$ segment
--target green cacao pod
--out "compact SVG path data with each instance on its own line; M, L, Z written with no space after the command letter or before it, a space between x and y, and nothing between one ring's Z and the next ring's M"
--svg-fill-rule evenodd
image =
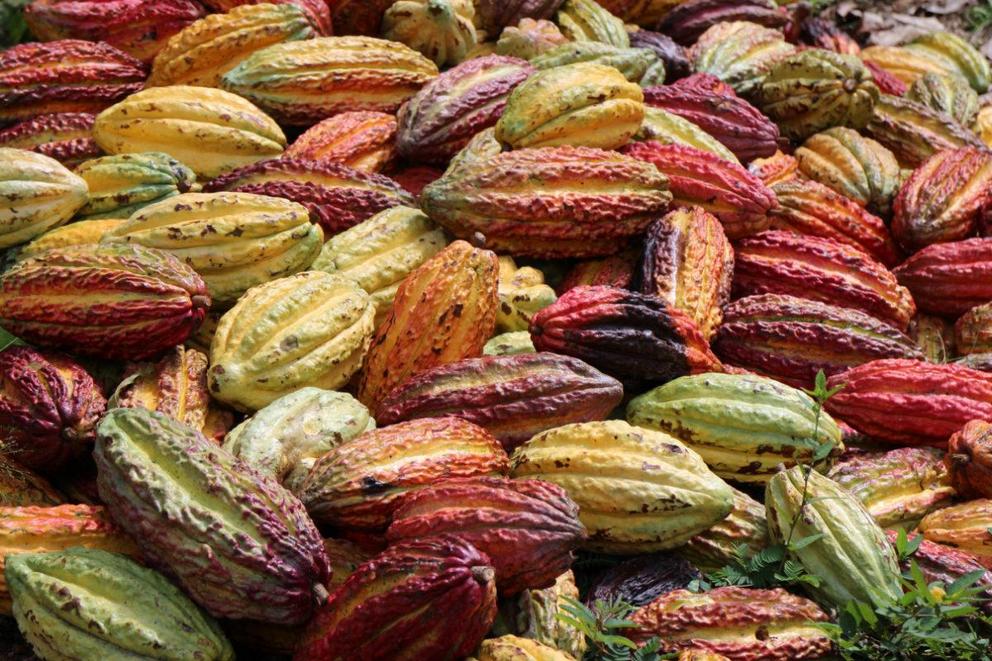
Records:
M768 378L753 375L708 373L678 378L633 399L627 406L627 419L633 424L670 433L698 452L718 476L740 482L768 482L780 463L789 466L813 461L816 446L825 443L833 445L837 454L843 449L840 429L829 415L821 413L817 422L815 402L803 392Z
M87 185L85 180L70 171L55 159L35 152L9 148L0 148L0 248L5 248L26 242L66 222L85 204L87 197Z
M5 573L14 601L14 615L21 630L39 656L46 661L78 659L200 659L204 661L234 661L234 651L217 624L162 575L139 565L125 556L100 550L77 547L55 552L13 555L7 560Z
M952 117L909 99L883 94L875 105L867 130L869 135L894 153L902 165L913 168L917 167L938 151L971 146L983 148L983 143L974 133L957 122Z
M565 43L544 52L531 59L531 64L537 68L543 70L581 62L594 63L615 68L630 82L637 83L644 87L663 84L666 76L664 64L652 50L645 48L624 48L594 41L578 41Z
M536 351L531 338L529 331L516 331L512 332L504 333L495 336L486 343L483 349L483 355L487 356L496 355L512 355L524 353L532 353Z
M797 466L773 476L766 488L765 502L770 535L775 542L784 543L786 539L798 541L816 535L821 536L793 553L809 573L820 577L821 585L814 590L826 601L842 609L851 599L882 606L902 596L900 574L894 550L888 542L884 532L857 498L830 479L808 468Z
M959 75L968 81L975 91L981 94L987 91L992 80L992 68L987 58L973 46L956 34L944 31L936 31L917 37L904 47L910 51L936 62L945 70Z
M492 633L500 636L511 635L531 640L554 648L576 659L581 659L587 647L585 635L575 626L558 618L559 613L567 613L562 607L568 603L566 599L579 600L579 593L572 570L558 576L554 586L538 590L526 590L513 598L501 600Z
M79 210L79 214L86 219L126 218L136 211L155 202L190 191L196 186L196 175L192 170L167 154L160 152L112 155L87 161L78 166L76 173L86 181L89 191L87 203Z
M689 50L689 56L695 71L710 74L733 87L736 93L747 96L760 86L763 78L774 64L796 52L795 46L785 41L782 31L745 21L728 21L714 24L703 33Z
M963 126L970 126L979 110L979 99L977 94L964 79L956 75L947 75L928 73L915 81L906 94L905 98L918 102L938 112L948 115Z
M557 23L562 33L569 39L573 41L597 41L625 48L630 46L630 41L622 20L612 14L605 8L594 0L566 0L557 13Z

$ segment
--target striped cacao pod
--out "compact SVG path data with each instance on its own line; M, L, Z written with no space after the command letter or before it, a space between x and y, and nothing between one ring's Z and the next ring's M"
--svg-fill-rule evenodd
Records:
M5 248L26 242L65 223L87 202L87 182L54 159L39 153L11 148L0 148L0 236L0 248Z
M875 105L872 117L867 127L867 134L893 152L902 165L916 167L941 150L968 147L982 147L983 143L973 132L957 123L952 117L909 99L883 94Z
M918 79L927 73L945 74L950 72L937 61L917 51L908 49L902 46L890 46L874 45L862 50L860 57L865 63L874 65L900 81L907 89Z
M298 137L285 151L285 157L316 161L327 161L365 172L378 172L392 163L395 153L395 141L397 130L397 121L392 115L370 111L354 111L340 114L317 123Z
M481 39L473 22L475 13L473 0L398 0L383 14L382 35L384 39L403 44L420 53L440 67L447 65L455 65L466 60Z
M701 151L708 152L720 158L733 163L739 163L737 156L719 141L697 125L679 115L657 107L646 106L644 120L639 130L635 136L637 140L659 142L663 144L677 144L695 148Z
M205 0L203 4L217 12L230 13L235 9L243 5L272 4L278 5L287 4L292 4L303 10L310 22L320 35L333 35L329 3L324 0L271 0L267 3L260 0ZM330 4L335 4L333 0Z
M737 94L747 96L760 87L763 78L778 61L795 53L796 47L786 41L781 30L759 25L752 21L730 20L712 24L699 37L688 52L696 72L708 73L731 86ZM775 8L771 14L784 20L784 14ZM691 4L690 0L683 6Z
M922 249L893 270L900 283L909 289L919 309L924 312L937 315L960 316L976 306L992 301L992 238L973 238L944 244L936 244Z
M65 112L43 115L20 122L4 129L0 129L0 147L33 151L50 157L60 162L68 168L72 168L84 161L102 155L102 151L93 138L93 130L95 115L88 113Z
M629 47L629 38L622 20L612 14L594 0L565 0L556 14L556 21L563 34L572 41L596 41L624 48Z
M779 183L794 180L799 177L799 164L796 158L777 150L771 157L755 159L748 164L748 170L767 186L771 187Z
M158 201L188 192L196 187L196 175L192 170L170 156L160 152L148 152L107 156L87 161L76 168L75 173L85 180L89 191L87 203L78 211L83 220L127 218L135 212Z
M958 76L928 73L915 81L906 94L906 98L919 103L941 113L948 115L963 126L971 126L979 109L979 97L966 80Z
M985 93L992 82L992 69L987 58L973 46L956 34L945 31L934 31L916 37L906 45L906 49L936 62L949 73L958 75L967 80L976 92Z
M927 540L956 548L974 555L985 568L992 569L992 499L982 498L944 508L927 515L920 523L919 530Z
M688 46L694 43L709 29L715 25L734 22L745 22L770 28L781 28L786 24L787 16L772 0L745 0L741 1L713 0L690 0L676 4L670 11L665 13L657 28L679 43Z

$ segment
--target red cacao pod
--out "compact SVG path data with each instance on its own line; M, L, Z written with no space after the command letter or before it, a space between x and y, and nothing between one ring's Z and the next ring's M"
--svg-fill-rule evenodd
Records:
M909 289L919 310L931 314L957 316L964 314L974 307L992 301L992 238L972 238L966 240L929 246L919 251L893 270L900 283Z
M948 449L945 459L951 478L951 482L962 498L992 498L992 424L983 420L972 420L952 435L948 441Z
M0 147L21 149L34 151L55 159L71 169L83 162L101 156L104 152L96 143L93 137L93 130L95 115L88 113L74 113L70 112L38 116L32 119L18 123L0 131Z

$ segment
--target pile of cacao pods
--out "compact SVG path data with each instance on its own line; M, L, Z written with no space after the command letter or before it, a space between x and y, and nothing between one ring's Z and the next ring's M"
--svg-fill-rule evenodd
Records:
M558 615L566 597L631 603L635 643L658 637L663 651L698 659L804 659L828 656L832 645L821 627L851 600L880 604L901 596L900 567L893 546L899 528L925 536L915 557L928 581L951 581L992 565L992 109L989 62L962 38L928 33L898 47L864 46L801 6L749 0L82 0L33 0L23 12L33 39L0 52L0 327L18 339L0 352L0 603L41 659L406 659L581 660L584 634ZM822 583L808 594L733 586L692 593L690 581L731 561L741 544L754 551L796 536L811 539L795 559ZM821 409L808 392L821 370L838 390ZM585 556L616 559L579 576L575 560ZM992 570L979 581L992 598Z

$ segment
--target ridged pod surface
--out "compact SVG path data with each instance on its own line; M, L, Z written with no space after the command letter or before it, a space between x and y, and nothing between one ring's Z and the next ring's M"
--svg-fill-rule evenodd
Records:
M772 190L776 196L779 205L771 211L773 229L785 230L802 235L808 235L833 240L856 248L866 253L890 269L901 261L899 252L883 220L867 211L854 201L824 185L813 181L798 178L773 185Z
M495 138L512 149L533 147L571 145L613 149L626 144L637 132L644 117L643 94L639 86L628 81L618 70L605 65L588 62L579 62L539 71L515 88L508 97L504 111L495 126Z
M358 389L358 398L373 409L395 388L417 373L430 368L481 354L482 348L495 326L498 281L497 258L492 252L474 248L464 241L455 241L411 272L402 282L397 290L391 311L376 331L366 358L365 366Z
M740 241L735 250L733 269L734 296L747 297L762 294L777 294L793 296L858 310L890 324L900 331L906 332L916 308L908 289L900 285L891 272L862 251L835 240L778 231L768 231Z
M876 103L871 120L867 127L867 134L892 151L904 166L917 167L939 150L954 149L971 146L982 148L983 144L973 132L957 123L953 118L912 100L883 94Z
M499 614L490 635L504 635L509 634L552 647L575 658L580 658L588 647L583 633L572 624L558 619L558 614L567 612L563 608L568 603L568 599L579 599L579 593L573 572L567 571L558 576L553 586L539 590L526 590L512 599L501 600ZM556 658L552 661L567 661Z
M739 164L687 146L649 141L630 144L621 151L626 155L653 164L667 178L674 205L685 207L698 207L713 214L723 225L728 238L737 239L765 230L769 225L768 212L777 205L774 193L757 178Z
M139 558L139 551L135 543L114 524L104 507L84 504L61 504L52 506L0 506L0 614L11 615L11 596L3 572L5 559L19 554L61 551L71 547L81 547L104 550Z
M549 353L540 352L465 359L421 372L406 381L382 401L375 411L376 421L385 425L414 418L456 416L484 427L500 441L508 451L540 432L569 423L605 419L620 402L623 392L622 384L577 359Z
M853 599L880 606L902 596L901 580L895 552L882 530L858 499L832 480L808 468L797 466L773 476L766 487L765 500L770 535L775 542L819 536L816 540L793 552L796 558L809 572L821 577L821 585L813 590L823 600L840 608Z
M923 359L923 354L911 338L891 325L859 310L788 295L762 294L740 299L724 308L724 318L713 342L713 349L726 363L778 379L792 386L812 388L817 372L822 371L829 376L873 360L902 358Z
M692 66L685 48L678 44L669 36L660 32L646 29L638 29L634 31L628 31L631 48L644 48L652 51L664 65L666 73L665 82L669 83L688 76L692 71ZM652 1L646 0L645 5Z
M480 131L495 125L501 115L510 92L534 72L534 68L524 60L500 55L489 55L467 61L443 73L423 86L398 112L397 151L400 156L419 162L445 164Z
M459 418L424 418L368 431L319 457L297 493L317 523L332 525L348 530L385 531L403 494L426 487L446 479L506 475L508 468L508 458L499 443L483 428Z
M762 26L750 21L730 21L715 23L699 36L688 52L695 71L707 73L730 85L737 94L747 95L760 86L762 79L776 62L796 52L796 47L786 41L781 30ZM686 7L701 0L689 0L680 7ZM772 10L776 16L783 17L779 10ZM721 4L732 4L722 0Z
M280 624L299 624L310 618L329 573L328 560L319 534L299 501L272 478L262 475L192 429L160 413L137 409L113 409L100 423L94 457L97 463L99 492L114 520L136 540L146 558L155 566L169 570L192 598L214 616L265 621Z
M150 659L193 658L209 661L234 661L235 653L219 626L162 575L120 555L100 550L73 548L68 550L13 556L7 564L6 572L14 598L14 615L22 632L40 657L46 659L121 658L134 657Z
M977 147L939 151L918 167L902 186L894 202L892 233L908 252L913 252L934 243L946 243L969 237L974 233L983 215L992 214L992 152Z
M557 648L544 644L532 639L507 634L497 637L483 640L474 658L480 661L508 661L512 659L522 661L568 661L575 658Z
M686 650L717 655L716 659L725 658L774 661L821 658L831 650L831 641L815 623L828 621L828 615L812 601L789 593L782 589L759 589L736 587L720 587L704 593L677 590L664 595L633 613L630 618L638 627L632 630L634 639L642 641L657 635L662 641L662 649L667 652Z
M579 286L608 286L624 289L630 288L633 283L638 264L639 256L635 250L631 249L612 256L596 259L578 261L568 270L556 288L556 292L561 295L569 290Z
M631 426L621 420L566 425L539 434L516 450L511 459L512 477L543 480L560 485L579 506L579 517L590 533L585 546L595 551L624 555L644 553L676 547L726 517L732 511L732 490L707 468L700 456L666 433Z
M767 523L764 504L734 488L734 507L728 517L688 541L678 552L694 566L707 571L716 571L734 562L735 554L739 546L743 545L753 554L759 553L769 545Z
M368 295L355 283L343 277L316 271L305 271L294 275L270 281L250 289L221 319L211 344L208 380L211 394L219 400L240 410L258 410L280 397L305 386L313 386L332 390L344 386L361 366L372 337L374 317L374 307Z
M544 273L535 267L529 266L518 267L513 258L508 256L499 257L499 281L498 292L499 304L497 309L496 326L497 332L526 331L534 314L556 300L556 292L545 281Z
M79 220L46 232L30 242L20 247L17 258L22 259L29 256L36 256L46 250L82 245L95 245L99 243L103 235L124 223L125 219L103 219L99 220Z
M311 223L306 208L286 199L243 193L185 193L144 207L123 224L104 235L103 244L128 243L167 251L193 268L203 279L215 304L226 306L232 304L250 288L304 269L312 263L322 246L323 234L319 226Z
M960 316L976 306L992 301L992 238L972 238L965 240L929 246L914 254L893 271L901 284L910 290L919 309L930 314L953 316Z
M491 558L497 587L503 596L515 595L526 589L539 589L553 586L557 577L568 570L574 560L574 551L586 537L586 531L578 519L579 507L561 486L546 481L487 477L446 480L404 496L395 511L386 537L390 545L441 534L451 534L471 544Z
M939 510L928 515L920 523L919 530L927 540L956 548L974 555L980 563L988 569L992 568L992 499L981 498Z
M299 158L314 161L328 161L366 172L378 172L392 163L396 151L395 142L397 130L397 121L392 115L371 111L356 111L343 113L319 122L299 136L286 150L284 156L291 158Z
M939 581L948 586L962 576L977 571L982 571L974 586L980 589L979 597L983 600L980 607L987 614L992 612L992 571L986 569L973 554L942 544L923 539L912 556L901 563L903 571L910 571L910 560L917 565L928 583ZM898 531L888 530L886 534L891 544L896 545L898 538Z
M755 158L771 156L778 149L780 137L779 128L756 108L744 100L726 93L678 85L650 87L644 90L645 103L678 115L698 126L726 146L742 162L747 162Z
M47 480L35 472L28 469L9 456L3 455L0 459L0 507L52 506L63 504L67 498Z
M439 73L434 63L403 44L365 37L346 36L342 37L326 37L276 44L254 53L224 75L221 84L224 89L241 95L270 113L283 124L309 126L327 117L347 111L366 110L393 113L426 83Z
M140 359L153 356L185 340L202 321L211 302L204 282L192 269L164 251L129 245L84 245L47 251L19 262L0 278L0 327L33 344L68 349L76 353L111 359Z
M349 394L307 386L276 399L230 431L224 439L225 448L260 472L275 478L290 490L296 493L316 459L336 447L376 427L376 423L366 408Z
M87 183L56 160L40 153L18 149L0 147L0 248L6 248L29 241L49 230L64 224L87 202Z
M693 319L704 338L710 340L722 318L722 308L729 300L734 269L734 251L720 222L711 214L698 207L675 209L652 224L647 230L640 268L640 288L643 293L656 296L686 313Z
M844 388L827 402L826 409L850 426L874 439L901 445L920 445L945 446L948 438L972 419L992 420L992 374L952 364L935 364L911 360L877 360L830 377L829 387L845 384Z
M624 22L594 0L565 0L556 14L556 21L563 34L572 41L596 41L624 48L629 47L629 38L624 26Z
M720 158L735 163L739 163L737 156L718 140L698 126L679 115L657 107L646 106L644 120L634 139L659 142L665 144L680 144L713 154Z
M267 3L236 6L226 13L212 14L191 24L169 40L155 57L147 85L152 86L177 85L191 85L207 87L219 87L222 76L254 52L277 43L312 38L317 34L303 9L295 4L274 4Z
M385 209L400 205L414 205L414 198L394 181L383 175L356 170L336 163L298 158L284 157L260 162L237 169L213 180L204 188L209 191L231 191L264 195L293 201L306 207L312 221L320 225L326 237L330 237L361 222Z
M992 498L992 424L983 420L972 420L966 424L949 439L945 461L950 474L950 482L962 498Z
M862 136L855 130L844 127L835 127L814 135L807 139L795 153L800 172L805 176L826 186L867 208L874 213L887 215L901 182L901 171L895 156L887 149L874 140Z
M251 103L234 94L209 88L180 85L152 88L131 95L98 115L94 130L95 139L103 149L112 154L154 151L165 152L191 168L200 176L210 178L263 159L280 156L286 143L285 137L278 125Z
M964 39L953 33L945 31L934 31L916 37L905 46L910 51L937 62L943 68L964 78L980 94L987 91L992 80L992 67L986 57Z
M862 50L860 56L863 61L881 69L901 82L907 88L912 85L915 81L927 73L945 74L953 72L946 69L937 61L919 52L908 49L903 46L894 46L874 45Z
M586 590L584 600L587 605L594 605L597 599L605 602L620 599L636 607L645 605L662 595L674 590L687 587L691 581L701 577L699 570L675 553L665 551L628 558L597 574Z
M38 116L32 119L23 121L4 129L0 129L0 147L34 151L55 159L68 168L72 168L86 160L100 156L103 152L93 138L94 115L90 113L66 112Z
M804 139L820 131L837 126L847 126L858 129L865 127L872 117L872 110L880 94L872 79L871 75L856 56L841 54L821 49L808 49L774 63L755 92L756 105L778 125L783 135L791 139Z
M452 168L440 179L427 186L421 196L421 205L426 214L458 237L467 239L478 233L484 234L486 247L515 256L528 256L552 258L601 256L617 252L619 241L641 233L657 213L665 209L671 199L666 178L653 165L615 153L586 147L561 146L526 149L501 153L487 160L467 162Z
M145 63L150 62L170 37L201 17L203 13L201 6L193 0L168 0L164 2L154 2L147 0L39 0L25 6L24 17L32 33L41 41L51 41L61 39L77 39L106 43Z
M70 39L65 39L44 43L33 42L17 45L0 52L0 125L55 113L97 113L125 97L142 89L146 73L142 64L127 54L105 43Z
M390 658L399 661L419 661L425 659L452 661L472 655L492 625L497 609L493 567L490 558L470 544L450 535L398 544L360 566L319 611L305 632L293 661L348 661L354 659Z
M813 461L814 447L807 439L815 438L817 444L832 444L839 451L843 448L840 429L831 417L821 414L818 427L814 401L800 390L761 376L708 373L680 378L633 399L627 406L627 419L633 424L670 433L700 454L717 475L738 482L764 483L774 474L779 463L788 466Z
M480 39L473 21L475 17L473 0L398 0L383 14L382 35L384 39L404 44L424 55L439 67L457 64L465 60Z
M550 21L543 19L524 18L514 25L509 25L500 32L496 47L495 54L520 58L526 60L530 60L563 44L570 43L555 24Z
M206 374L209 360L206 355L194 349L188 349L179 344L156 362L130 364L125 371L124 377L108 402L108 408L128 408L141 407L165 414L201 432L205 437L219 444L234 422L231 413L215 406L209 395Z
M906 94L906 98L924 105L938 112L948 115L963 126L971 126L979 108L979 99L977 94L963 78L955 75L945 75L928 73L915 81Z
M748 170L757 177L767 186L771 187L779 183L793 180L799 177L799 162L794 156L777 151L771 156L764 158L755 159L748 164Z
M954 327L943 318L932 315L920 313L915 316L911 322L907 332L922 350L927 361L935 363L950 363L956 354Z
M193 171L169 155L159 152L149 152L108 156L87 161L76 168L75 172L86 181L88 189L88 200L78 213L84 220L126 218L136 211L155 202L187 192L196 186L196 177Z
M302 9L313 26L320 35L330 35L334 32L332 25L329 5L333 5L335 1L329 2L323 0L204 0L204 4L209 8L217 12L229 13L238 7L245 5L270 4L280 5L285 4L292 4ZM375 5L373 1L370 5Z
M904 527L911 528L929 512L949 505L957 494L944 463L945 452L934 448L900 448L887 452L856 455L840 460L826 475L858 499L882 528Z
M555 303L537 313L532 320L530 331L536 349L574 356L618 379L641 379L654 382L663 382L688 374L721 370L721 365L691 317L660 298L607 286L580 286L569 290Z

